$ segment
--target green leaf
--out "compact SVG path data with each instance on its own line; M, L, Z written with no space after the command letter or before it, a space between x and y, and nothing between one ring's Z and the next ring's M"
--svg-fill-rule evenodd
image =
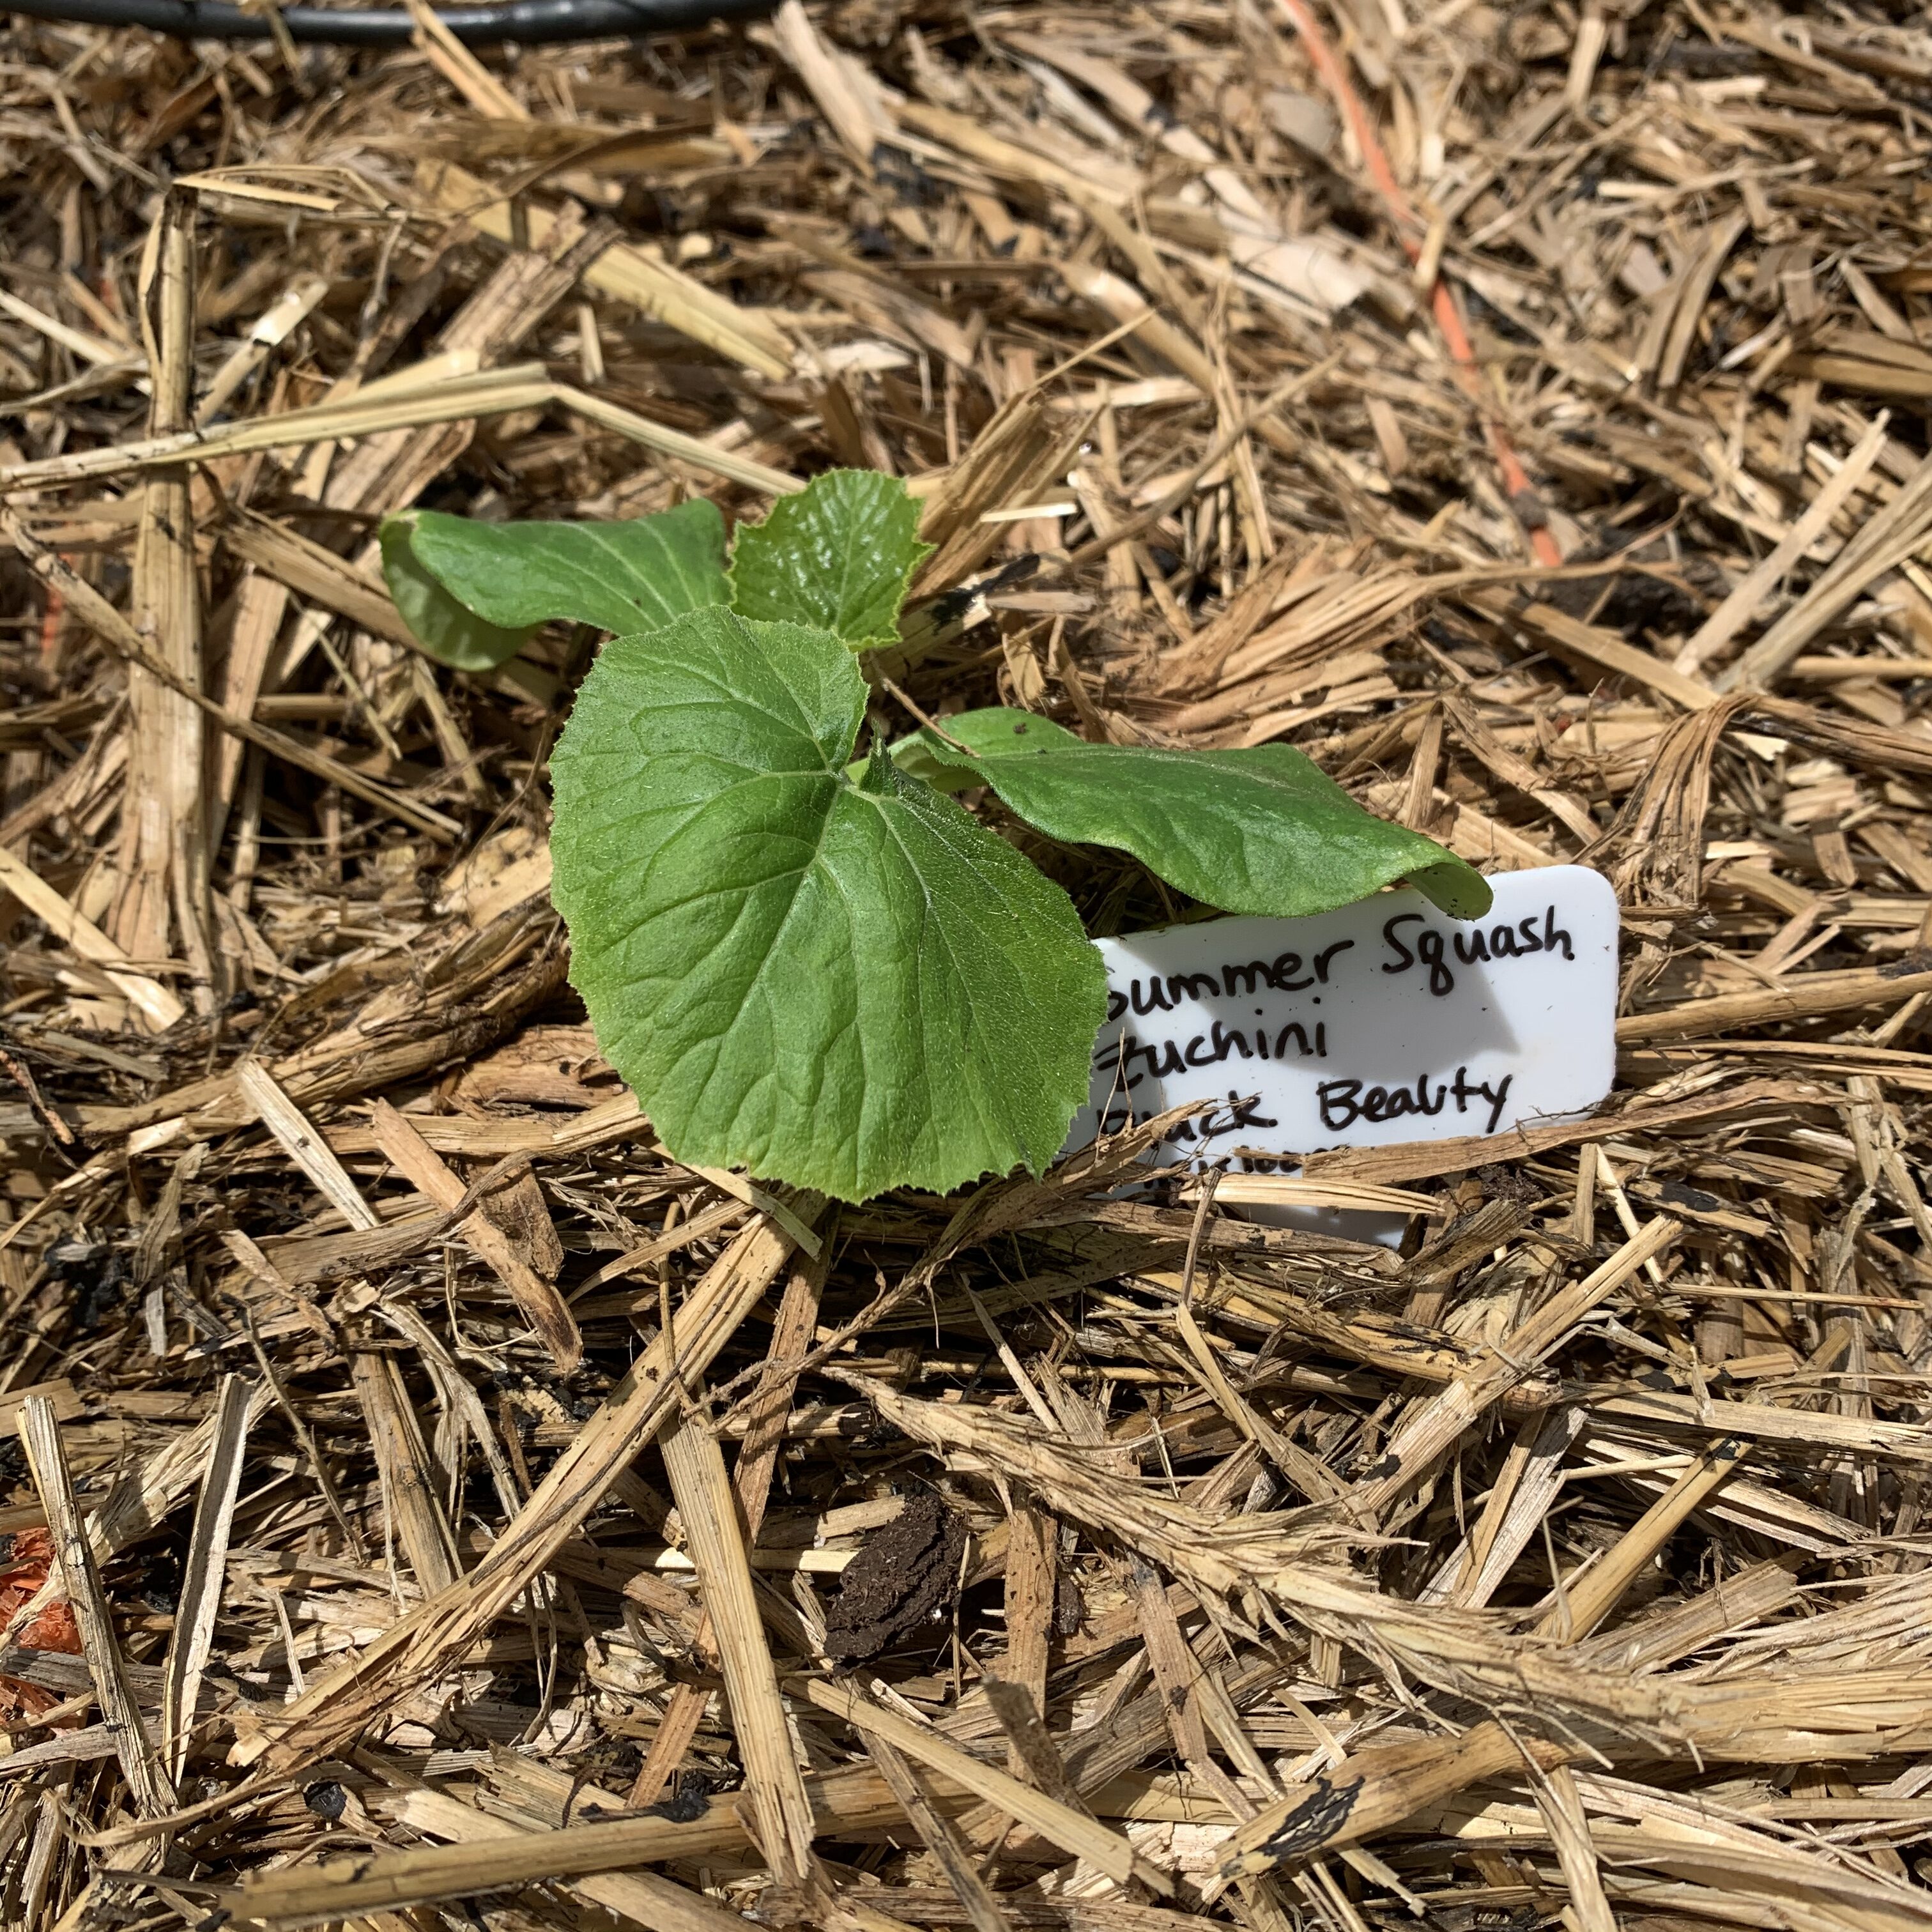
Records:
M778 500L764 524L740 527L730 571L732 608L753 619L800 622L836 635L854 650L892 641L910 578L932 548L916 537L920 510L900 480L876 472L836 470L815 478L802 493Z
M503 661L544 622L561 617L625 634L651 631L692 610L728 602L722 518L714 504L697 498L665 512L630 521L603 524L535 521L490 524L418 509L386 518L381 530L385 573L400 610L427 650L462 669L478 668L457 652L490 665Z
M1452 917L1478 917L1489 910L1491 892L1479 874L1436 842L1370 814L1303 754L1281 745L1214 752L1088 744L1052 722L1016 710L995 707L948 718L943 729L964 752L926 729L909 740L921 768L928 761L966 782L988 784L1018 816L1057 840L1120 848L1191 897L1231 913L1297 916L1357 902L1396 879L1407 879Z
M392 598L410 632L428 655L454 668L476 674L496 668L515 656L539 626L503 628L489 624L465 608L417 560L412 550L410 526L404 518L391 517L380 528L380 543L384 574Z
M585 998L602 1046L678 1159L734 1167L855 1201L903 1184L942 1190L1022 1162L1037 1171L1054 1157L1088 1085L1089 1055L1105 1007L1104 969L1066 896L962 808L876 752L854 782L846 775L868 696L856 659L826 632L704 609L654 633L610 641L586 680L554 755L554 898L572 928L574 980Z

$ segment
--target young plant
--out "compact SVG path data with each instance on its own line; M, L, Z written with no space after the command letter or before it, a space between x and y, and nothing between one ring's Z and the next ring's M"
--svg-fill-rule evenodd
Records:
M570 618L610 632L553 754L554 898L572 935L572 971L604 1050L677 1158L750 1172L854 1201L905 1184L940 1191L1022 1162L1037 1172L1054 1156L1088 1086L1090 1054L1106 1010L1104 970L1070 898L949 793L980 785L1051 838L1120 848L1192 898L1232 913L1301 915L1348 904L1405 878L1454 916L1479 916L1490 897L1482 878L1440 845L1366 812L1304 755L1282 745L1209 753L1088 744L1046 718L1000 707L968 712L857 755L870 694L860 654L893 642L908 585L923 556L915 504L896 478L850 470L826 474L739 533L728 564L722 518L700 500L631 524L482 524L423 511L389 518L381 534L386 572L399 608L429 652L465 670L502 663L546 620Z

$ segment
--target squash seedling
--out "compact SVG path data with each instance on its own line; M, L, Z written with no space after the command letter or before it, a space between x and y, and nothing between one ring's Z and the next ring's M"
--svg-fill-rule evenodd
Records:
M1088 1090L1090 1058L1106 1005L1103 966L1068 895L949 793L987 786L1016 816L1056 841L1118 848L1191 898L1233 914L1304 915L1340 908L1406 878L1452 916L1479 916L1490 900L1480 875L1435 842L1370 815L1303 754L1283 745L1205 752L1089 744L1043 718L1002 708L968 712L855 758L869 694L860 653L893 644L908 587L924 555L915 504L896 478L835 470L739 531L728 561L722 515L701 500L632 523L480 523L422 511L390 518L381 532L385 569L398 605L427 651L464 670L500 664L548 620L570 618L610 632L554 752L554 897L571 932L573 974L604 1051L679 1160L734 1168L855 1202L907 1184L943 1192L986 1174L1049 1163Z

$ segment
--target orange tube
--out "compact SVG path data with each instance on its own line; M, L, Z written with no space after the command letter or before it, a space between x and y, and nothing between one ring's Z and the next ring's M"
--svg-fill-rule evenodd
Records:
M1279 4L1306 46L1310 60L1352 129L1367 171L1405 251L1413 264L1421 257L1423 223L1400 185L1372 118L1305 0L1279 0ZM1484 383L1460 304L1438 269L1430 291L1430 306L1438 332L1461 386L1483 415L1486 434L1506 491L1514 502L1532 490L1528 478L1496 412L1495 398ZM1546 525L1525 526L1531 548L1539 563L1555 567L1563 560L1555 539Z

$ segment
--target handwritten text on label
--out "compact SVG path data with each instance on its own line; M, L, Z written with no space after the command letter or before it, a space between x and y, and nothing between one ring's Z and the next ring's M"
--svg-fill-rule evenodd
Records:
M1189 1100L1216 1103L1175 1133L1162 1157L1229 1161L1238 1172L1292 1168L1316 1148L1494 1134L1518 1123L1586 1113L1608 1093L1614 1071L1618 921L1614 892L1598 873L1564 866L1492 878L1496 904L1486 917L1465 923L1448 919L1413 891L1388 894L1313 919L1223 919L1100 942L1109 977L1108 1016L1096 1047L1090 1106L1075 1122L1076 1144Z

